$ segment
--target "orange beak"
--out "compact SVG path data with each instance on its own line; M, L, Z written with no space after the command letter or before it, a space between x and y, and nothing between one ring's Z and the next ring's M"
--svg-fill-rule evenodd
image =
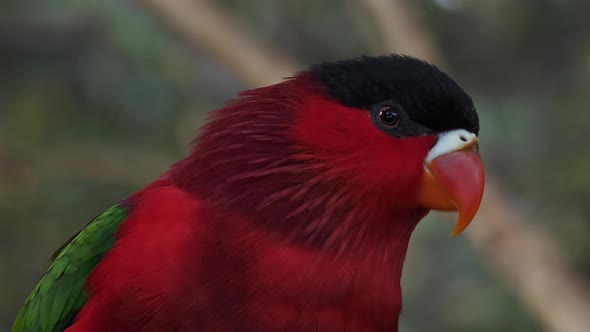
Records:
M459 235L472 221L480 205L484 189L484 176L483 165L478 152L479 142L475 136L474 139L452 151L440 155L425 163L424 172L419 197L419 204L425 208L446 211L458 211L458 221L451 236Z

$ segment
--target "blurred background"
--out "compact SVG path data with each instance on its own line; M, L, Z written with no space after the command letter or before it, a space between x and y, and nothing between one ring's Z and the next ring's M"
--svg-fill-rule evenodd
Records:
M590 279L590 140L588 136L590 97L590 2L561 0L484 1L466 0L350 0L344 1L286 0L216 1L194 0L107 0L50 2L29 0L0 0L0 330L8 331L16 312L45 269L54 250L102 210L153 180L172 162L183 157L204 116L243 89L275 82L312 63L394 52L410 53L434 62L448 70L472 96L480 114L482 154L490 177L481 213L465 234L449 240L452 224L446 215L434 213L419 225L410 247L403 279L404 302L400 331L490 331L517 332L548 331L573 332L590 331L590 307L587 286Z

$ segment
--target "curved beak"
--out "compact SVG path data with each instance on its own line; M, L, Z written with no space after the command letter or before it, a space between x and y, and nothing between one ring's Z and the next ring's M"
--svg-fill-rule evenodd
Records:
M474 217L480 205L484 189L484 176L483 165L479 155L479 143L476 135L462 129L448 132L441 134L437 143L430 151L425 161L424 170L418 201L421 206L429 209L458 212L458 221L451 236L459 235L470 223Z

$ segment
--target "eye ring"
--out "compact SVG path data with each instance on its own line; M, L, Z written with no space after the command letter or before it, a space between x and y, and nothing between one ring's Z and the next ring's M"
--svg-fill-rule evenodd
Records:
M379 109L378 118L380 123L384 128L391 129L397 127L400 122L400 115L398 111L393 107L389 105L384 105Z

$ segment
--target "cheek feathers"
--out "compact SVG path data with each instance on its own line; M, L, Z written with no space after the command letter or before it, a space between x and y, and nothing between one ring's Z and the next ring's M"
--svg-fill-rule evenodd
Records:
M297 124L293 128L294 141L300 146L300 152L304 158L313 160L323 164L328 171L352 180L366 188L371 186L375 191L379 188L389 191L394 187L406 192L414 187L418 187L422 173L423 161L429 150L436 140L435 136L421 136L402 138L393 137L382 132L374 126L370 118L368 111L344 106L336 102L319 96L304 100L297 116Z
M301 106L297 119L297 124L294 128L294 134L297 142L322 154L315 157L330 159L350 158L352 154L363 153L366 144L379 138L378 131L373 126L368 112L343 106L333 101L317 97L307 99Z

